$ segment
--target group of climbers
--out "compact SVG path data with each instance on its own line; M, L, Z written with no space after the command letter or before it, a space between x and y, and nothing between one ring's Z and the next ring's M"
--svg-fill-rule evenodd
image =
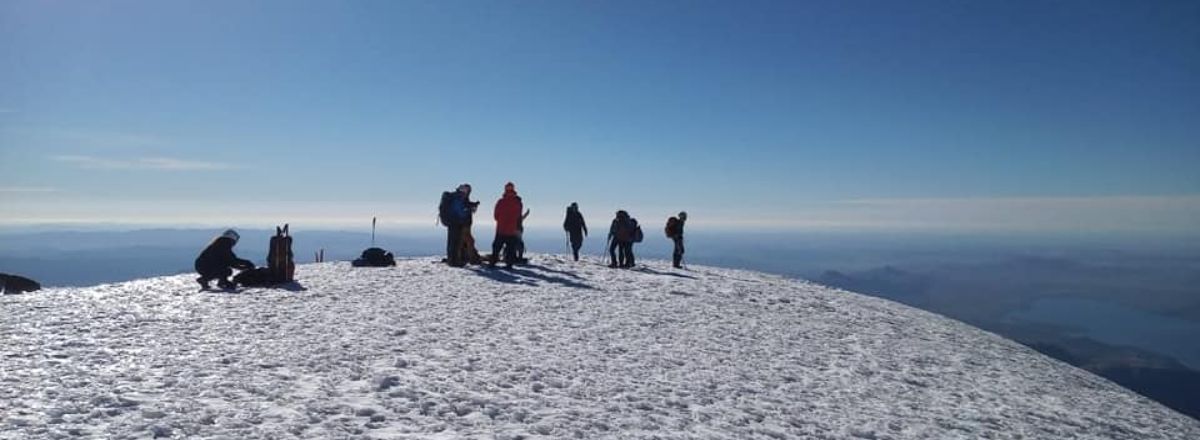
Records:
M480 202L470 200L472 188L470 184L461 184L453 191L443 192L440 202L438 220L447 230L445 262L451 266L462 267L468 264L486 264L493 267L502 260L506 267L525 263L524 222L531 212L525 208L513 182L508 182L493 209L496 230L490 255L485 258L478 254L471 230L473 219ZM195 280L206 290L214 279L221 289L232 289L238 284L253 285L277 284L291 281L293 268L290 238L285 224L272 239L267 268L256 268L253 262L237 257L232 250L240 238L236 231L230 229L213 239L195 260L195 269L201 275ZM638 221L623 210L618 210L609 228L608 241L609 266L615 268L630 268L635 266L633 244L643 242L644 236ZM563 225L575 261L579 261L579 253L588 231L586 223L577 203L571 203L567 208ZM687 217L685 211L667 221L665 234L674 243L673 266L681 269L684 250L683 230ZM234 269L240 269L239 278L230 279Z
M439 208L439 220L447 229L447 240L446 263L452 266L461 267L470 264L482 264L485 259L477 253L471 229L474 215L480 202L470 200L471 188L470 184L461 184L454 192L444 192ZM524 207L513 183L509 182L505 185L503 194L494 207L493 216L497 226L492 246L492 253L486 260L488 266L495 266L503 254L503 262L509 267L524 260L523 221L530 214Z
M448 231L446 262L452 266L460 267L469 263L482 264L484 259L477 256L471 237L470 227L475 209L480 202L469 201L471 186L463 183L456 191L443 193L439 218ZM529 214L511 181L505 184L503 196L497 201L493 212L496 228L491 255L486 259L489 266L495 266L502 257L506 267L525 262L524 255L523 223ZM633 244L643 242L644 234L636 219L623 210L619 210L610 226L608 237L608 252L611 259L609 267L630 268L635 266ZM579 251L588 232L585 220L579 210L578 204L573 202L567 208L563 226L575 261L579 261ZM683 227L688 215L684 211L669 219L664 233L674 242L673 266L681 269L684 250L683 241Z

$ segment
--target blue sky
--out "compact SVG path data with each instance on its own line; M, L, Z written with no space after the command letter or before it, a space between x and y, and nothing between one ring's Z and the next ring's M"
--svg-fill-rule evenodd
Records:
M468 181L488 207L511 179L535 211L533 224L554 225L566 204L577 200L592 217L607 217L618 207L652 219L685 209L698 227L837 229L1193 232L1200 213L1200 3L1075 1L965 2L699 2L301 2L68 2L8 1L0 3L0 215L0 224L97 223L256 225L283 222L352 226L375 214L390 225L432 225L438 192Z

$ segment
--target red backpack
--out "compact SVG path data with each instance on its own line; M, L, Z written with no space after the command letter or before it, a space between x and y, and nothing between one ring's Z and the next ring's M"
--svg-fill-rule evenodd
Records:
M667 221L664 231L668 238L674 238L678 234L678 230L679 220L677 217L670 217Z

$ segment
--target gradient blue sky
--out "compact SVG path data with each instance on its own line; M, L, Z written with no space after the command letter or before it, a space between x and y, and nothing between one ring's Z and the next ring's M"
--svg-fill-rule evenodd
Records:
M577 200L592 217L608 217L618 206L652 219L686 208L698 227L837 229L1195 232L1200 217L1200 1L1058 1L599 2L267 1L148 2L7 0L0 7L0 225L48 222L237 225L283 222L335 225L361 224L373 214L392 225L432 225L438 192L469 181L487 207L512 179L535 211L534 225L556 224L566 203Z

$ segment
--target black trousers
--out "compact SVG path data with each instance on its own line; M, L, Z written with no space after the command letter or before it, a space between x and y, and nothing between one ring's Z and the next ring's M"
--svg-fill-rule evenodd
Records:
M634 267L634 255L632 250L633 244L632 242L622 242L613 240L610 244L609 249L610 257L613 259L611 265L619 267Z
M447 263L452 266L465 266L464 256L462 254L462 242L464 225L447 225Z
M206 285L213 280L218 280L218 284L223 286L230 283L228 279L232 274L232 269L229 267L220 267L218 268L201 268L205 270L199 272L200 277L198 281L202 284Z
M673 263L674 267L681 267L682 260L684 252L685 252L683 238L682 236L677 236L672 238L674 243L673 258Z
M582 246L583 241L583 237L582 233L575 233L573 232L569 234L569 240L575 261L579 261L579 252Z
M520 237L513 235L503 235L497 234L492 245L492 251L491 264L495 264L500 255L501 250L503 249L503 256L505 264L510 266L516 262L518 249L520 245Z

